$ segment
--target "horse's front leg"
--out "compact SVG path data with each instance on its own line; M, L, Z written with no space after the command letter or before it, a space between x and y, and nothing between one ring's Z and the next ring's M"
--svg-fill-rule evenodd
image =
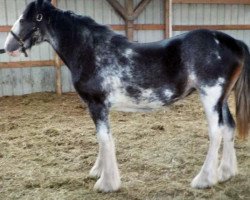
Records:
M108 112L108 108L104 104L96 103L89 104L89 108L91 115L96 127L98 141L99 143L99 151L97 159L93 167L90 172L90 175L100 177L96 183L93 189L104 192L110 192L118 190L120 187L121 181L120 183L120 178L115 152L115 148L111 132L109 127Z

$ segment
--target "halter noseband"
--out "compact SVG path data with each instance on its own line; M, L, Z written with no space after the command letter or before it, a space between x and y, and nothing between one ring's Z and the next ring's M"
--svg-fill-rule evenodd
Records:
M15 34L13 31L10 31L10 32L16 40L21 48L21 52L24 53L25 57L28 57L28 55L26 51L26 49L24 45L24 42L30 37L26 37L23 39ZM30 35L29 36L33 34L34 30L31 31L31 32L26 35L26 36Z
M21 48L21 52L24 53L25 57L28 57L28 54L27 54L24 42L31 37L32 37L32 36L35 32L39 31L38 24L39 26L39 24L43 19L43 14L39 14L41 13L37 14L36 18L36 22L34 23L35 25L30 32L25 35L26 36L22 38L20 37L12 31L9 32L13 35L14 38L18 43Z

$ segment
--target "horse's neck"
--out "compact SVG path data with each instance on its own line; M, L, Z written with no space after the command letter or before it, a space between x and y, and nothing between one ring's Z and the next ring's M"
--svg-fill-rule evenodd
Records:
M90 48L91 44L91 34L87 35L82 34L78 34L76 33L80 30L76 30L74 23L74 21L70 22L70 20L65 20L65 18L63 15L62 11L57 11L56 15L54 15L55 17L55 21L51 20L53 22L49 25L48 32L49 32L48 36L48 40L49 42L57 53L58 53L61 58L70 69L76 65L76 62L79 58L79 53L81 53L81 57L83 58L85 54L85 50L88 54L92 52ZM83 38L86 37L88 38ZM86 41L88 42L83 42Z

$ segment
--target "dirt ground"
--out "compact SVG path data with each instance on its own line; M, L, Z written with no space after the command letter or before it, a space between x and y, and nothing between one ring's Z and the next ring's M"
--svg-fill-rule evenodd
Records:
M92 200L119 200L124 199L135 200L160 199L164 200L171 199L220 199L224 200L250 199L250 142L235 140L239 166L239 175L229 181L204 190L195 190L190 187L191 180L198 172L203 163L207 151L208 141L206 123L202 108L197 94L192 95L184 100L160 111L152 113L126 113L112 111L111 116L111 125L116 144L118 161L122 179L122 188L119 192L104 194L93 191L93 187L96 180L89 178L88 174L95 161L98 147L94 127L86 108L75 94L67 94L60 97L50 93L43 93L17 97L0 97L0 200L17 199L61 199L76 200L81 199Z

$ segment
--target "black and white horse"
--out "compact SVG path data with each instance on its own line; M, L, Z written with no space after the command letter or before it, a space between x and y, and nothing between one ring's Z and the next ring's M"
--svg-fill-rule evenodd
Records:
M234 88L236 96L237 120L240 135L246 138L248 131L248 124L250 117L250 56L247 45L221 32L205 30L197 30L163 41L145 44L131 43L123 36L116 34L106 26L100 25L90 18L63 11L54 7L49 0L38 0L29 4L21 16L16 22L6 40L5 49L11 55L16 55L44 41L49 42L67 66L71 72L74 86L79 95L87 104L92 118L95 124L99 143L99 153L96 161L90 172L91 176L99 177L94 189L106 192L119 190L121 182L115 152L115 147L109 125L109 110L114 109L125 111L148 111L168 105L188 95L195 90L199 92L205 111L209 127L209 134L210 144L206 159L199 173L193 180L191 185L196 188L204 188L212 186L218 182L225 181L237 174L237 164L234 146L235 123L229 110L227 102L230 93ZM218 151L223 138L223 150L220 165L218 163Z

